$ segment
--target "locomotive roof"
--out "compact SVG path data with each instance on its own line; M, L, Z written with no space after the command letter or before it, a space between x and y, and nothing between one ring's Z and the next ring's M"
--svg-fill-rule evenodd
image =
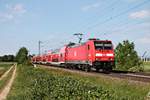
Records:
M94 39L88 39L88 41L76 44L76 43L71 42L66 46L70 47L74 47L83 45L87 42L90 41L94 41L107 42L111 42L111 40L106 40Z

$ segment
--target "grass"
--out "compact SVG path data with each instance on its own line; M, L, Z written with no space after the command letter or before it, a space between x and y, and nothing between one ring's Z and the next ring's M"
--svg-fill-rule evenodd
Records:
M8 100L17 100L15 99L24 100L31 100L31 97L33 97L33 95L39 97L39 94L41 97L41 94L45 95L49 95L41 91L48 91L51 81L48 83L47 83L51 77L52 76L61 80L63 79L59 77L63 77L64 80L69 78L69 81L62 81L62 83L60 81L56 81L56 85L54 84L55 89L50 96L55 96L57 93L58 92L63 95L65 94L65 90L67 91L69 91L63 88L66 87L67 83L69 84L69 82L73 80L74 81L78 83L79 80L79 82L81 81L86 83L87 81L88 85L86 86L95 86L95 88L99 89L99 86L103 92L104 89L104 95L106 92L106 96L110 97L111 98L106 98L101 100L143 100L147 97L146 96L150 90L150 85L146 84L144 84L136 83L125 80L116 79L104 76L89 76L81 74L73 73L61 70L58 70L54 69L48 70L44 68L33 68L26 66L27 67L20 66L17 70L18 75L17 76L14 83L9 95L8 96ZM68 88L70 88L79 87L72 83L68 86L72 86ZM47 76L47 74L49 78L45 77L41 77L43 74ZM36 86L35 85L36 83L41 84ZM63 100L65 99L60 99L56 98L59 100ZM46 100L51 100L47 98ZM62 86L62 84L65 84L65 85ZM88 100L92 100L94 99L90 99ZM75 98L78 100L80 99ZM98 95L97 92L96 95ZM64 100L69 100L67 99L66 99ZM33 84L34 82L34 86Z
M146 72L150 72L150 62L144 62L144 71Z

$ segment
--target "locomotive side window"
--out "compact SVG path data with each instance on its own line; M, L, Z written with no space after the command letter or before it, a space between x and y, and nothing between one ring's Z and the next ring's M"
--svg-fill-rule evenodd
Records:
M88 50L90 50L90 46L88 44Z

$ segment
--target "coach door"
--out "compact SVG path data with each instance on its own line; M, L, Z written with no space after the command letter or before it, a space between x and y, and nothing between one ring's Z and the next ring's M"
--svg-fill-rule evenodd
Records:
M91 58L90 49L91 49L89 43L87 46L87 60L88 64Z

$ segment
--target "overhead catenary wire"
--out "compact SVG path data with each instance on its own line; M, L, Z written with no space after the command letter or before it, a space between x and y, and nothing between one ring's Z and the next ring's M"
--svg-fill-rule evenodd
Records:
M98 25L103 25L108 22L121 16L127 13L132 10L137 8L145 4L149 3L150 0L145 0L145 1L140 3L135 6L128 9L120 13L110 17L105 20L98 23L92 26L90 26L84 29L87 29L85 30L91 29ZM116 4L114 3L116 2L112 3L112 4ZM110 7L111 7L111 6L110 5ZM105 33L104 32L104 34L105 34Z
M105 34L114 34L114 32L118 32L120 30L124 31L124 32L128 30L130 30L130 27L129 29L127 25L132 24L129 22L127 22L123 24L117 25L117 27L122 27L118 29L108 30L105 31ZM142 21L134 23L133 22L132 26L139 25L146 22L145 20L144 22Z
M118 0L115 1L111 3L111 4L106 7L101 9L101 12L103 10L110 9L114 9L114 5L118 3ZM101 13L98 15L96 15L91 17L87 19L88 21L94 18L95 20L95 18L100 16L101 15L103 14ZM80 27L79 30L80 30L86 26L92 23L93 22L87 22L87 23ZM79 23L79 25L80 25L80 24Z
M69 43L70 41L71 43L74 37L75 36L71 35L69 36L68 34L68 38L67 36L65 40L67 40L67 41L62 40L64 41L54 42L52 42L56 39L52 38L46 40L42 40L42 46L39 46L42 47L43 46L44 47L46 48L42 48L41 52L44 53L46 53L47 50L47 52L52 51L61 47ZM67 39L69 38L69 39L68 41Z
M97 23L94 25L90 26L84 29L88 30L93 28L98 25L103 25L108 22L117 18L131 11L144 5L149 3L150 1L150 0L146 0L142 2L124 11L115 15L108 18L102 21Z

